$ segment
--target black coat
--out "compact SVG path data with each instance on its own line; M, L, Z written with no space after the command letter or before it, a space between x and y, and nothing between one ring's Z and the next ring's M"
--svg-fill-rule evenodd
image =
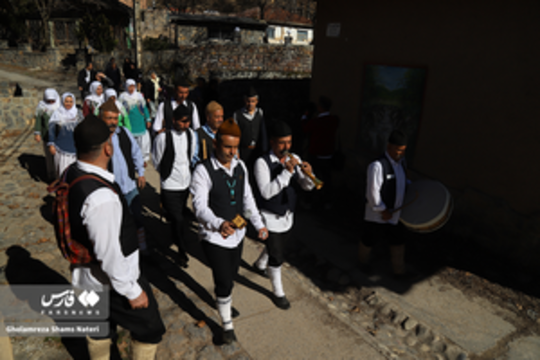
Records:
M77 83L78 86L83 88L83 91L88 91L90 83L96 80L96 75L98 73L94 70L90 70L90 81L87 83L85 79L86 77L86 69L82 69L78 74Z

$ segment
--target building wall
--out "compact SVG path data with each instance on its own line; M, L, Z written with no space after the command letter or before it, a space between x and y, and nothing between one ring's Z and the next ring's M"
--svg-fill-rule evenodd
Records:
M289 34L293 39L291 44L300 45L305 45L310 44L313 40L313 29L307 28L301 28L289 27L274 25L269 25L267 29L272 29L274 33L274 37L267 36L268 40L268 43L275 44L282 44L285 42L284 38ZM298 38L298 31L303 31L307 32L307 39L304 41Z
M193 80L200 76L207 78L214 75L222 80L235 79L300 79L311 78L311 71L313 50L313 46L289 47L266 44L257 45L229 43L214 43L210 42L198 45L180 45L179 49L155 52L143 52L143 63L142 70L145 75L150 69L170 75L174 73L177 66L183 66L186 70L187 76ZM99 69L104 68L111 55L107 54L94 55L95 66ZM128 54L116 52L112 55L119 60L123 58Z
M540 267L533 256L540 248L540 192L537 187L540 171L533 158L537 151L540 111L535 102L539 97L540 72L536 71L540 58L540 49L532 44L538 43L540 31L540 3L533 0L522 0L510 2L481 0L473 1L434 1L418 0L403 2L392 0L372 1L320 0L318 4L312 94L313 100L324 93L334 99L334 112L342 118L340 135L349 159L350 183L364 174L356 168L366 165L357 141L359 128L364 64L380 64L427 67L427 77L423 110L412 169L423 175L439 180L451 188L456 198L455 227L461 234L472 237L526 265ZM340 37L326 37L328 23L341 23Z

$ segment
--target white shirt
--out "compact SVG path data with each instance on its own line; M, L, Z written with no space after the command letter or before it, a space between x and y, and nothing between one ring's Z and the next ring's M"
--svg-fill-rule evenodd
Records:
M366 196L368 201L365 208L365 220L380 223L388 223L396 225L399 220L401 211L397 211L393 214L392 218L387 221L383 221L381 214L385 209L395 209L399 207L403 204L403 199L405 194L406 182L406 176L402 165L403 159L400 159L399 162L395 162L386 152L385 155L393 168L396 179L396 196L394 204L385 204L383 203L380 191L383 183L383 169L382 164L378 160L371 163L368 168L367 173L367 179Z
M262 197L267 200L278 194L288 186L294 174L297 173L297 180L303 190L312 190L314 187L312 180L308 177L296 166L293 173L289 172L282 164L282 172L271 182L271 173L267 163L264 158L260 157L256 161L254 165L254 175ZM261 214L269 231L280 233L288 231L293 226L293 211L288 211L282 216L261 208ZM273 163L281 163L279 159L271 149L270 151L270 161ZM299 156L292 154L300 163L302 162Z
M235 248L243 239L247 229L236 230L234 234L224 239L221 235L219 231L221 224L226 220L215 215L209 205L209 194L212 188L212 180L204 164L199 164L196 168L193 174L190 190L193 196L193 206L195 211L195 215L199 222L199 235L200 239L225 248ZM244 163L240 160L233 158L229 169L225 167L213 156L210 159L213 169L223 169L229 176L233 175L236 166L242 166L244 171L244 193L243 197L244 213L238 215L251 214L249 220L258 231L265 227L254 200L248 179L248 173Z
M190 153L195 156L197 153L197 143L198 139L196 133L192 130L188 128L191 133L192 139L192 149L188 154L188 136L185 131L181 133L175 130L171 130L175 155L171 173L168 178L164 181L161 178L161 188L167 190L183 190L189 187L191 180L191 174L190 169L191 159L188 158ZM160 170L160 164L166 148L166 132L162 132L156 137L153 150L152 157L155 169L159 172Z
M95 245L93 249L99 264L91 264L72 267L72 284L76 287L91 290L102 291L104 285L112 285L115 291L131 300L136 298L141 294L142 290L137 281L140 275L139 264L139 250L135 251L127 257L123 255L120 243L120 229L122 221L122 206L119 196L106 186L94 191L86 198L81 209L80 215L87 230L90 241ZM114 175L102 168L77 160L77 165L82 171L97 175L109 181L114 183Z
M159 106L156 115L153 126L154 131L157 132L161 131L163 127L164 115L164 101ZM200 126L200 122L198 113L196 105L193 102L193 111L191 121L191 128L196 131ZM173 111L179 105L174 98L171 102ZM182 102L186 106L188 106L187 101Z

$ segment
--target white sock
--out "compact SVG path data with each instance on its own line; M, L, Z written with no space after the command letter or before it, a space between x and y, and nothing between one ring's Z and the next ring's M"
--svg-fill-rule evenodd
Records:
M268 266L268 275L271 281L273 289L274 295L278 297L282 297L286 295L283 290L282 280L281 277L281 266L277 267Z
M269 257L268 252L266 246L263 251L261 253L255 264L258 269L263 270L267 268L268 264Z
M226 297L217 297L216 300L218 312L220 317L221 317L222 323L224 330L232 330L233 326L231 314L232 296Z

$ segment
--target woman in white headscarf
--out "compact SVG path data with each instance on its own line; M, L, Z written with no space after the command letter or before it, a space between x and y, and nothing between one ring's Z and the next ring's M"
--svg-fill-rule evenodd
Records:
M58 93L55 89L49 88L44 91L43 100L40 101L36 109L35 116L34 136L37 142L42 142L44 148L44 152L46 163L46 167L48 180L55 179L55 174L54 159L52 155L48 150L47 143L48 143L49 121L51 115L60 107L60 98Z
M100 81L95 81L90 84L89 90L90 94L84 99L83 110L83 116L87 117L86 116L91 113L95 113L95 111L105 100L103 93L103 87Z
M63 93L61 106L53 113L49 121L49 136L48 143L50 152L54 157L56 174L59 178L67 167L76 161L76 150L74 142L73 133L76 126L83 118L82 114L75 105L76 97L71 93Z
M128 114L126 110L122 104L118 99L117 93L115 89L110 88L105 91L105 101L107 101L111 98L114 100L117 107L120 110L118 126L121 126L127 129L131 132L131 125ZM95 116L99 116L99 107L95 112Z
M151 142L149 133L147 129L151 127L151 120L145 100L141 93L136 90L136 82L132 79L127 79L125 87L126 91L121 94L119 99L121 103L127 111L131 126L131 131L138 143L144 158L145 162L149 160L150 156L150 144Z

